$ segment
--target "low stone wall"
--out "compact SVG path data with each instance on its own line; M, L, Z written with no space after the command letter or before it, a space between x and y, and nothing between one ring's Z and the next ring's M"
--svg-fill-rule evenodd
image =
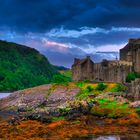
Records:
M130 83L125 84L127 87L126 97L134 101L140 100L140 78L139 78L137 79L136 79Z

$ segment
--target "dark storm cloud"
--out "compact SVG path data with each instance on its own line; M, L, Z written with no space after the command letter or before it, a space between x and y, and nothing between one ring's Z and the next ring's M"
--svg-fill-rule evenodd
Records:
M78 57L82 58L87 55L91 55L92 59L97 62L104 58L111 59L115 59L118 54L116 53L95 53L101 51L105 52L112 51L118 52L120 48L124 47L127 42L129 38L139 38L140 32L140 0L74 0L0 0L0 35L1 39L22 44L35 48L46 55L52 63L59 65L64 65L69 67L72 63L74 57Z
M14 28L12 29L17 29L22 31L35 31L39 32L41 31L45 31L52 28L57 27L61 25L65 25L65 22L71 21L73 17L79 14L81 14L89 8L91 7L90 1L85 2L84 0L72 0L68 2L67 0L54 0L56 1L50 0L4 0L6 1L2 1L0 7L0 18L1 16L0 22L1 26L8 26ZM94 4L91 5L94 7Z
M71 1L65 0L1 0L0 9L0 24L1 28L4 27L8 27L14 30L16 30L24 32L44 32L47 30L54 28L59 27L63 25L66 28L72 29L77 29L80 27L86 26L91 27L106 27L106 28L110 26L135 26L139 27L140 25L140 11L140 1L138 0L132 0L134 1L128 0L69 0Z

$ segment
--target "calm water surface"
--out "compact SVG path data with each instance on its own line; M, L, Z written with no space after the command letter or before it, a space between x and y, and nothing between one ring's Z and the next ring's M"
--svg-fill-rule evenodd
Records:
M12 93L0 93L0 99L6 97Z
M140 136L138 135L134 135L132 136L100 136L96 137L92 136L82 137L77 137L70 139L73 140L140 140Z

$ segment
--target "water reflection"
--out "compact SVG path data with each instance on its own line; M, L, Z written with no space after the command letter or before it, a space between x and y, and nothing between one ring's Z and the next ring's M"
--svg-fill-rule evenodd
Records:
M73 140L140 140L140 136L100 136L96 137L94 136L87 136L85 137L77 137L70 139Z
M120 137L118 136L101 136L97 138L93 138L92 140L95 140L93 139L98 140L120 140Z
M11 94L9 93L0 93L0 99L8 96L9 95Z

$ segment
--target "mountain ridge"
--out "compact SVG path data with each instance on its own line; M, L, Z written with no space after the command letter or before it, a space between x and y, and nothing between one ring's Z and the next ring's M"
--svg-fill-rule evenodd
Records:
M16 43L4 41L0 40L0 91L13 91L31 87L43 84L46 84L51 82L53 77L55 74L59 74L57 69L51 64L50 63L46 57L38 51L36 49L28 47L29 46L21 45Z

